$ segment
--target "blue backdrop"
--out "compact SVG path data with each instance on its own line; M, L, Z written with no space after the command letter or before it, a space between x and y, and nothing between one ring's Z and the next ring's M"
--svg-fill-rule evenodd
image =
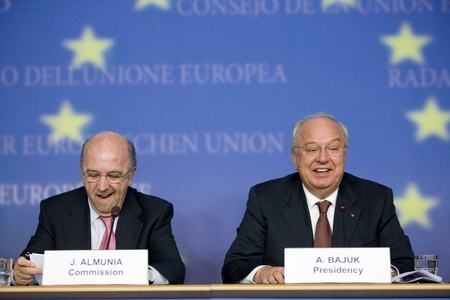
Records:
M127 136L137 147L138 167L133 185L140 190L169 200L175 207L173 227L177 243L187 267L187 283L219 283L223 259L244 213L248 190L252 185L293 172L289 143L291 126L303 116L319 111L328 112L347 125L351 133L346 172L393 187L399 219L417 254L439 254L439 275L450 281L449 227L450 195L450 127L450 0L160 0L50 1L0 0L0 228L0 256L16 258L35 231L41 199L82 185L78 166L80 147L85 138L103 130L112 130Z

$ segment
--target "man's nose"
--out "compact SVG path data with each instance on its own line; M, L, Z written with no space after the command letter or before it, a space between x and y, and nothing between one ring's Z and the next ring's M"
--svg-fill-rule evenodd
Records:
M109 183L107 179L106 180L106 176L100 176L100 178L98 182L98 188L101 190L105 190L109 187Z
M318 155L317 160L321 162L327 161L329 157L328 153L325 147L321 147L320 149L319 147L319 151Z

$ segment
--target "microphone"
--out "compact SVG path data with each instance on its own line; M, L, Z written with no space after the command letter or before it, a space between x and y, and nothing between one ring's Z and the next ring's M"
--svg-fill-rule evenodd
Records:
M342 205L339 208L339 209L342 213L342 219L343 235L343 245L345 248L345 226L344 217L344 213L346 210L347 209L346 206Z
M111 237L113 232L113 228L115 219L119 216L120 212L120 207L116 206L114 206L111 210L111 215L112 219L111 224L111 230L108 239L106 247L105 251L106 250L108 250L110 242Z
M113 207L112 207L111 211L111 215L113 219L113 220L117 217L119 216L120 212L120 207L116 206L115 206Z

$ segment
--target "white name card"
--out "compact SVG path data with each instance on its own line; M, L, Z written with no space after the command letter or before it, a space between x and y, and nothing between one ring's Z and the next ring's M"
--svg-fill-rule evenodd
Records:
M115 284L126 285L148 285L148 250L81 250L71 251L67 250L51 251L45 251L44 257L43 276L42 285L111 285Z
M390 256L390 248L285 248L285 283L391 283Z

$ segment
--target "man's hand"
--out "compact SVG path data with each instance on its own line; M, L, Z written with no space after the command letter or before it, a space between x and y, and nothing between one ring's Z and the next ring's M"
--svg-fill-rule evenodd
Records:
M17 285L27 285L34 280L34 275L41 274L42 274L43 270L42 268L36 268L36 264L31 261L26 259L26 258L22 256L18 258L18 259L14 266L14 274L13 272L14 279Z
M253 280L255 283L272 284L277 284L284 283L284 267L272 267L268 266L262 268L258 270L254 276Z

